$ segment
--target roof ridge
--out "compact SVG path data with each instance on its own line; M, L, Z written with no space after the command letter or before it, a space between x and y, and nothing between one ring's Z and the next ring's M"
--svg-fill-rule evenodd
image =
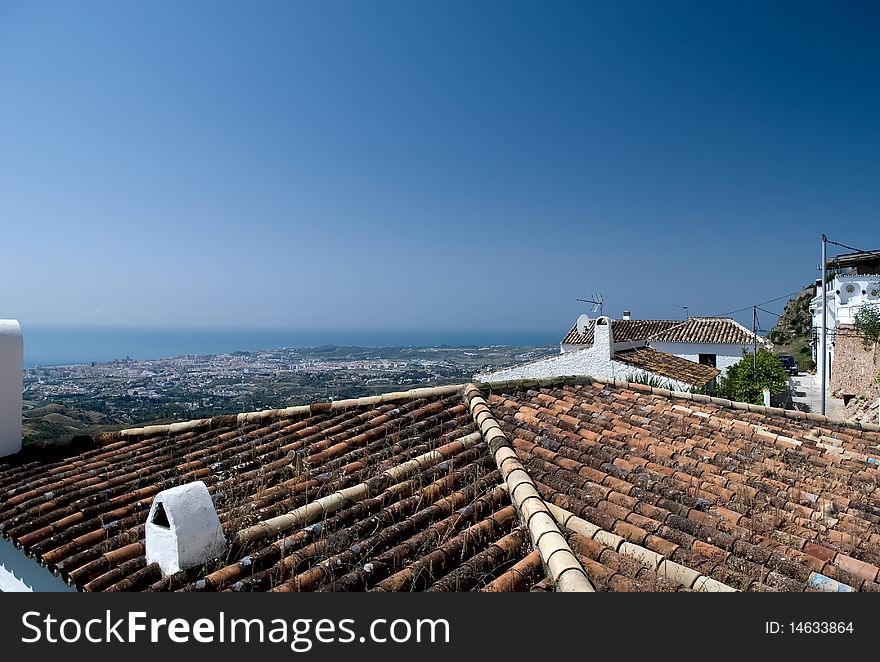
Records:
M736 588L714 579L702 572L674 561L667 555L656 552L646 547L634 543L551 502L546 502L554 519L565 529L594 540L603 546L635 561L652 571L688 589L705 592L739 592Z
M541 495L531 475L523 465L477 386L470 382L464 387L463 398L471 413L475 425L485 441L507 487L512 502L527 528L533 545L540 553L549 574L559 592L595 592L586 571L568 544L549 508L549 504Z
M167 424L163 424L124 429L119 431L99 434L98 437L109 435L116 437L139 436L151 436L163 433L174 433L202 427L211 427L215 425L230 425L232 416L236 419L235 424L241 424L276 418L287 418L302 414L309 414L405 400L413 400L425 397L452 395L463 392L465 384L451 385L419 388L349 399L313 402L308 404L289 407L262 410L229 415L222 415Z
M528 386L542 387L568 385L576 385L598 383L620 387L670 398L678 398L702 403L715 404L729 408L785 417L798 420L808 420L816 422L834 424L853 429L875 432L880 432L880 424L862 423L841 418L833 418L828 416L810 412L758 405L705 395L654 387L642 384L629 382L623 379L586 375L571 375L549 378L526 378L518 380L504 380L489 382L479 382L474 385L482 391L514 388Z

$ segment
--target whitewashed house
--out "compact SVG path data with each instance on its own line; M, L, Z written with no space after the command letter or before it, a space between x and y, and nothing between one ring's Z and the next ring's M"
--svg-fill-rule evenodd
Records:
M826 291L827 302L826 327L830 332L840 325L852 325L857 312L866 304L880 304L880 274L847 274L834 276ZM811 300L810 308L813 319L813 327L818 330L821 326L822 319L821 296L820 286L817 285L817 295ZM814 343L814 356L816 355Z
M730 318L708 317L694 317L687 320L634 320L626 313L624 319L611 321L615 341L633 347L643 346L690 361L714 367L722 373L743 358L744 353L751 354L755 347L772 348L770 342ZM560 343L561 354L592 346L594 322L586 324L583 334L575 324Z
M695 387L701 387L714 380L720 373L714 365L691 360L648 346L643 340L633 340L630 325L619 326L620 320L613 320L604 316L592 321L582 315L563 341L559 355L504 369L481 373L474 377L483 382L575 375L585 375L634 380L644 377L655 378L674 390L689 390ZM618 330L622 331L623 339L617 336Z
M826 303L825 318L827 363L824 381L827 389L831 384L834 376L835 350L838 333L851 333L857 312L864 306L880 304L880 251L875 254L856 254L844 255L833 258L827 262L827 269L840 270L826 288ZM812 317L813 337L812 341L813 357L817 364L821 380L821 356L820 351L822 319L823 315L821 296L821 280L817 280L816 295L810 302L810 309Z

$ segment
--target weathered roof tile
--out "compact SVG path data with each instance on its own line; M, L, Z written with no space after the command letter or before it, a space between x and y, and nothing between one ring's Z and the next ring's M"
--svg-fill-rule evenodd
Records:
M730 318L706 318L694 317L685 321L679 320L612 320L612 333L616 342L633 341L691 343L714 343L751 344L754 340L753 334ZM576 323L570 330L561 342L567 344L592 345L595 322L587 323L584 334L579 334ZM767 341L759 337L758 341L762 346L767 345Z
M866 460L880 443L880 434L817 417L803 418L709 398L687 400L666 391L593 378L486 387L484 397L462 396L461 389L387 396L361 404L303 407L276 415L270 412L99 436L94 446L67 456L25 452L0 464L0 523L3 535L84 590L547 590L556 586L521 516L554 506L579 522L572 531L559 521L572 572L580 566L596 590L807 590L816 572L856 589L873 590L880 568L880 496L876 489L879 468ZM206 483L233 545L225 561L162 578L157 567L146 565L143 549L144 522L154 494L197 476ZM290 527L256 535L241 535L265 520L290 522ZM520 507L510 500L513 495L531 493ZM315 520L291 515L312 508ZM340 500L335 494L352 494L353 501Z

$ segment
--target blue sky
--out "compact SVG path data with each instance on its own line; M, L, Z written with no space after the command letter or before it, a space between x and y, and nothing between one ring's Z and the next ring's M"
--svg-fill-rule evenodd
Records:
M676 318L684 314L718 314L795 291L816 277L820 235L864 249L880 248L880 41L877 3L533 2L0 2L0 315L31 325L194 327L481 329L510 328L564 330L586 308L575 300L601 292L613 317L628 307L636 318Z

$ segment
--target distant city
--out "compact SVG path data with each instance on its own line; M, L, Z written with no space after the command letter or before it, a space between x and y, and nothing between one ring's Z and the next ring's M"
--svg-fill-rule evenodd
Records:
M121 426L199 418L220 414L284 407L316 401L363 396L388 391L469 381L477 371L512 365L558 353L558 346L390 347L356 347L329 345L317 347L261 350L140 360L128 359L59 366L39 366L25 369L23 395L25 441L59 438Z
M185 355L206 355L286 347L291 348L312 347L325 345L375 347L487 346L491 345L538 346L553 344L559 340L559 330L481 329L294 329L276 328L270 329L202 328L48 327L21 323L25 339L24 358L25 367L64 365L111 361L128 358L139 360L164 358Z

